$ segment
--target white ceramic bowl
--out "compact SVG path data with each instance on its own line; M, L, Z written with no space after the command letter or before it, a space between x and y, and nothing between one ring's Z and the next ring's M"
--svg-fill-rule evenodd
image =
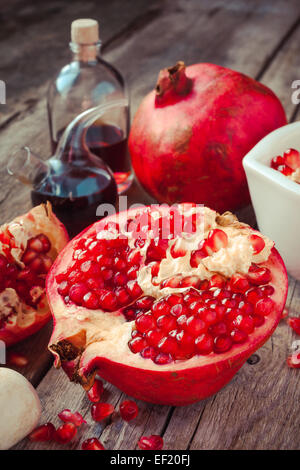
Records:
M297 279L300 279L300 185L290 180L278 171L270 168L270 160L277 155L283 155L284 151L290 148L294 148L300 151L300 122L295 122L273 131L260 141L243 159L243 165L246 173L252 201L260 231L276 242L276 247L283 258L289 273Z

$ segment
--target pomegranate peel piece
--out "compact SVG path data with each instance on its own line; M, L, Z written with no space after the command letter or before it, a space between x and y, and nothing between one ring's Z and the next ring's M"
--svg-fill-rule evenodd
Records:
M107 221L118 222L120 226L129 219L134 220L135 210L115 215L96 223L69 243L54 263L47 278L47 294L55 322L55 326L49 348L55 354L55 366L62 365L71 380L78 382L88 391L93 385L96 374L119 388L131 397L155 403L173 405L183 405L195 402L214 394L230 380L251 354L264 344L279 323L287 295L287 276L283 262L275 248L271 249L268 259L261 264L251 264L249 271L231 281L229 277L219 273L214 284L196 274L203 271L203 265L192 269L193 274L182 278L186 281L175 287L163 287L151 283L151 262L147 262L147 248L149 241L141 248L136 280L128 280L124 287L132 298L127 306L119 304L115 291L120 287L115 281L115 275L104 281L104 288L94 290L95 294L108 298L107 309L88 309L72 301L58 290L65 277L68 283L68 271L74 276L77 260L74 255L80 248L86 258L85 240L97 238L105 255L117 260L118 266L111 265L111 271L121 268L120 259L128 259L132 247L128 241L124 257L124 246L109 231L108 235L102 228ZM231 242L229 229L224 226L228 238L221 236L215 246L226 251ZM180 263L181 257L173 258L166 249L165 257L161 252L161 268L165 268L168 262ZM243 225L246 240L253 231ZM169 209L158 207L167 217ZM234 218L234 227L239 226ZM158 256L159 251L150 256ZM126 274L126 268L120 272Z

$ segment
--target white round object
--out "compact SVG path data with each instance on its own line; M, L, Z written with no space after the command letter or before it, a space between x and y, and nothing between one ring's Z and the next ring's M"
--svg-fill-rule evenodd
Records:
M35 390L26 378L17 372L11 369L0 367L0 450L6 450L10 448L30 433L38 424L41 413L41 406L39 398Z

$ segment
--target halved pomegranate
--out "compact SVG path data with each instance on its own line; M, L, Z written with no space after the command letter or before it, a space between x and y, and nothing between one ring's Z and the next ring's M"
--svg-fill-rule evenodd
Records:
M230 213L220 215L209 209L190 204L180 204L176 207L154 206L131 210L111 216L96 223L71 241L56 260L47 277L47 294L55 325L49 348L54 353L56 367L61 364L71 380L81 383L86 390L92 387L96 373L133 397L154 403L180 405L192 403L214 394L230 380L250 355L270 337L280 320L287 293L287 276L283 262L270 240L239 221Z
M67 233L64 227L54 215L50 203L46 205L41 205L34 208L29 212L0 227L0 339L9 346L25 338L39 330L51 317L45 293L45 281L46 275L57 255L67 243L68 239Z

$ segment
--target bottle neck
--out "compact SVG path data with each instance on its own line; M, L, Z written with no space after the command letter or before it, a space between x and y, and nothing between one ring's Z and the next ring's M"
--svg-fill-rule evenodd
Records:
M96 43L90 44L80 44L72 42L70 42L70 48L73 54L73 57L75 61L86 62L95 62L100 54L101 44L100 40Z

